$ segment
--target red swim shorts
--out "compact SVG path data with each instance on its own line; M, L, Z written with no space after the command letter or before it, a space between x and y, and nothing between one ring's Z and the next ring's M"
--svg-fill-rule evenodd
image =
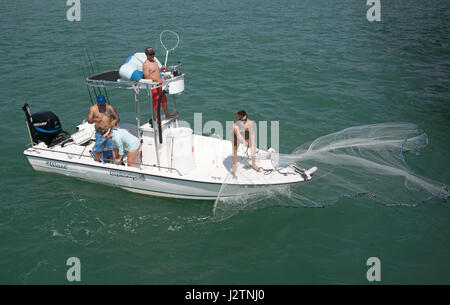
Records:
M158 104L158 100L162 92L162 88L160 87L158 88L152 89L152 93L153 107L156 111ZM165 103L167 103L167 98L165 94L161 100L161 105Z

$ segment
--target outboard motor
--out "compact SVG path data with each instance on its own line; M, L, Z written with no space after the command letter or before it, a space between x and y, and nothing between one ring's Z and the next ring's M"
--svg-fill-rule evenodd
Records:
M50 147L55 145L59 143L66 138L62 135L63 129L58 117L51 111L42 111L35 113L32 115L30 114L29 105L25 104L22 108L25 113L26 119L30 133L34 144L38 144L40 142L45 142L46 145Z

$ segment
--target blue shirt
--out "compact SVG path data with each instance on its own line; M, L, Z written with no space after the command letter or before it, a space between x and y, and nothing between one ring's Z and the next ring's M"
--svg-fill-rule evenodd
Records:
M138 138L129 133L127 130L123 129L114 129L113 132L112 136L112 140L113 148L117 148L119 150L119 154L122 155L124 154L124 151L132 152L136 151L139 147L140 146L140 142Z

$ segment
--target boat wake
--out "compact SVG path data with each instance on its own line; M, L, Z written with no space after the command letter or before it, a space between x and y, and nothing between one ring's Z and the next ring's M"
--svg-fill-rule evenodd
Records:
M213 212L213 221L223 221L243 211L255 210L271 206L323 208L334 204L344 198L362 196L370 196L379 203L389 206L415 206L436 198L447 201L449 194L447 186L414 173L404 160L407 153L416 153L428 144L428 137L419 127L409 123L385 123L353 127L321 137L297 148L290 154L274 154L270 157L276 168L281 172L288 166L297 168L300 172L315 165L318 169L312 179L307 182L281 186L272 185L268 180L266 186L256 193L249 186L261 183L261 179L270 175L258 175L258 182L246 174L248 165L244 163L239 165L235 174L228 175L223 184L215 202ZM226 197L221 194L229 194L227 190L233 187L236 176L247 185L242 187L237 197Z

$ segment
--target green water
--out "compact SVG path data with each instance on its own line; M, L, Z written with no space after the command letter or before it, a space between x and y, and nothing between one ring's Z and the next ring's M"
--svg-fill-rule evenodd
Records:
M450 228L448 203L434 200L415 208L385 207L368 198L346 199L331 207L320 209L269 208L240 214L222 223L211 223L212 202L165 199L134 194L115 188L53 174L34 172L22 153L28 140L21 106L28 101L32 111L51 110L59 116L65 129L71 132L86 117L90 103L80 65L84 47L95 55L101 71L119 67L129 55L152 44L161 59L163 49L159 44L159 33L166 28L176 31L181 36L180 47L170 55L169 64L181 59L186 77L186 90L176 103L184 119L192 123L194 112L203 112L203 120L232 121L235 111L245 108L253 120L280 121L280 150L287 153L304 142L352 126L393 121L416 123L429 135L430 144L417 156L408 157L408 163L417 173L448 185L450 181L449 161L450 93L450 6L447 0L420 1L382 0L381 22L368 23L366 1L148 1L144 2L109 0L81 1L81 22L67 22L65 1L0 1L0 63L1 190L0 217L0 284L66 283L67 259L74 256L80 258L82 283L209 284L366 284L367 258L380 257L382 284L449 283ZM131 92L108 92L123 121L134 122Z

